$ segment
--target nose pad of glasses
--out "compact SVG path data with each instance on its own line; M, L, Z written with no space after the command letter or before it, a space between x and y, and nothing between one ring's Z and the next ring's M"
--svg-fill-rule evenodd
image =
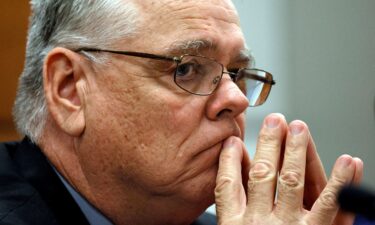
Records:
M235 82L237 81L237 74L235 73L228 73L232 81Z

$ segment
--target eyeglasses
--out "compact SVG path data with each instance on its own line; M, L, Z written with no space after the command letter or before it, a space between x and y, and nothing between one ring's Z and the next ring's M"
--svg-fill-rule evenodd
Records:
M217 88L224 74L228 74L233 82L234 82L249 100L249 106L253 107L261 105L265 102L275 82L271 73L258 69L243 68L234 70L224 71L224 66L214 59L203 56L186 54L178 57L157 55L145 53L126 51L107 50L91 48L80 48L74 51L77 52L83 51L90 52L105 52L130 56L160 60L164 60L171 61L175 63L174 81L178 87L192 94L197 95L206 96L212 94Z

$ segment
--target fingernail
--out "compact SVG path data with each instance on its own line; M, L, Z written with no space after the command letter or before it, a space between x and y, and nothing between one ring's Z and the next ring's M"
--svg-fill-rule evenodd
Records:
M224 148L229 148L233 146L234 144L234 138L232 137L227 138L224 142L223 147Z
M280 120L279 116L272 114L274 115L271 115L267 117L265 122L267 127L270 128L274 128L278 127L279 123L280 125Z
M347 168L350 164L351 166L352 160L353 160L351 156L347 155L344 155L346 156L340 158L339 165L342 168Z
M293 135L297 135L301 133L302 133L303 129L304 131L304 126L301 122L295 121L294 121L289 125L289 129L290 131Z

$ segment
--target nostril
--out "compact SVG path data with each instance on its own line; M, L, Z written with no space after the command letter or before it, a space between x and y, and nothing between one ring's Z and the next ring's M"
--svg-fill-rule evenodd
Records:
M228 109L224 109L222 110L218 113L217 113L216 117L218 118L222 117L226 114L231 114L232 112L232 110Z

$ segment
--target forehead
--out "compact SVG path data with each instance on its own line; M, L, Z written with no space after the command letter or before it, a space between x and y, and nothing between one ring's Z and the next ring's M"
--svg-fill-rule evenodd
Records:
M147 43L147 39L152 40L152 44L159 49L163 49L175 51L175 50L193 47L209 47L214 50L219 49L224 46L233 45L228 47L244 49L244 41L240 27L237 13L231 1L223 0L138 0L138 2L143 20L142 29L142 33L146 34L142 44Z
M148 15L152 14L152 12L156 14L161 18L164 16L169 17L170 15L174 15L183 14L187 12L193 17L199 15L203 11L206 15L208 14L213 15L218 18L224 18L225 20L229 19L233 22L238 22L237 13L233 4L230 0L135 0L136 4L142 8Z

